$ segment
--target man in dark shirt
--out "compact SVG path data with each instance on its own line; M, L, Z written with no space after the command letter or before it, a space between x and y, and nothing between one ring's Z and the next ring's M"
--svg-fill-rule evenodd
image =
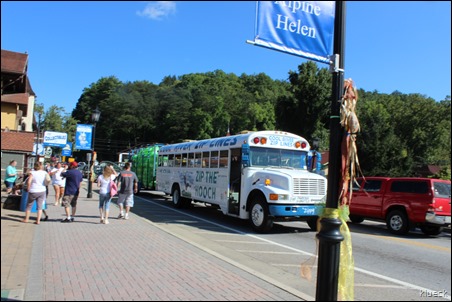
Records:
M69 163L69 170L60 174L66 179L65 189L62 202L62 206L65 208L66 218L61 222L73 222L76 211L77 199L78 199L80 187L83 180L83 177L81 171L77 169L78 165L76 161ZM72 218L71 216L69 207L73 208L72 209Z
M118 204L120 209L120 213L118 217L119 218L129 219L129 212L131 207L133 207L134 202L133 198L138 189L138 179L135 173L130 170L130 164L128 161L124 166L124 170L120 172L119 177L118 175L119 189ZM125 216L123 211L124 207L125 202Z

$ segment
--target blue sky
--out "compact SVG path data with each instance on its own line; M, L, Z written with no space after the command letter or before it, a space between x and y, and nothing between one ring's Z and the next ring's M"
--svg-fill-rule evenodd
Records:
M157 84L166 76L179 76L191 73L203 73L218 70L239 75L265 73L274 79L287 80L289 70L297 71L298 65L308 60L296 56L247 44L246 40L254 40L256 1L235 2L231 1L163 2L127 1L98 2L94 1L1 1L1 48L17 52L27 52L29 56L29 77L38 102L44 104L46 110L53 105L62 106L67 113L71 113L84 89L102 77L115 76L122 82L144 80ZM440 101L451 95L451 1L423 1L403 2L383 1L359 2L351 1L346 3L345 77L354 79L357 88L384 93L391 93L397 90L403 93L419 93ZM317 63L319 67L329 67L325 64Z

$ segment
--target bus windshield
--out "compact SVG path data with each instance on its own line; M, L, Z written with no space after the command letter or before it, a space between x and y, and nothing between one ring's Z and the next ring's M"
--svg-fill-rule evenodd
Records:
M266 148L250 147L250 160L251 166L268 167L283 167L299 169L306 169L306 160L307 152L299 150L289 150Z

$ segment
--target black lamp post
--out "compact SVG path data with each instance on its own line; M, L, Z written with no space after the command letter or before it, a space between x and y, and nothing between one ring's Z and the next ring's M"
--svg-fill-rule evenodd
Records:
M97 106L96 108L91 115L91 119L94 125L93 127L92 146L93 147L91 149L94 154L95 134L96 125L99 120L101 112L98 108ZM93 160L91 164L91 166L89 170L88 183L88 187L87 198L92 198L92 177L94 161L94 157L93 155Z
M339 55L339 64L333 74L332 89L332 95L330 129L330 137L329 150L330 150L326 210L337 210L339 201L341 172L341 144L343 133L343 129L340 124L340 102L343 92L344 73L345 35L345 1L335 1L336 5L335 10L334 49L334 53ZM324 216L321 220L321 229L316 236L319 242L317 280L316 297L316 301L337 301L338 291L339 268L340 252L340 244L344 237L340 232L341 220L335 215Z
M37 133L36 150L36 155L35 162L38 162L39 160L39 148L40 134L41 115L42 115L39 111L38 115L38 119L36 124L37 128Z

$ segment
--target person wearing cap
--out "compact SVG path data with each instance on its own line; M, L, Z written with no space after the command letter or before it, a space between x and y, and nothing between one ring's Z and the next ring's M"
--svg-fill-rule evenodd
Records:
M65 178L66 180L65 188L62 202L62 206L65 208L66 218L62 220L63 223L70 222L74 222L74 217L76 213L77 200L79 195L79 192L83 178L81 171L77 169L78 165L77 162L74 161L69 164L69 170L61 173L61 176Z

